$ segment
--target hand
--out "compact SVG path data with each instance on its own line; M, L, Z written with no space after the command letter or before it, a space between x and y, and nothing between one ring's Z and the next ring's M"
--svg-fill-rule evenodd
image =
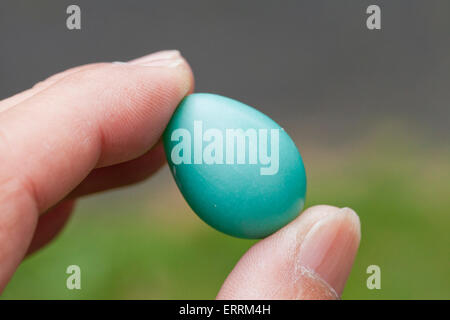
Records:
M26 255L38 250L53 239L64 226L72 210L77 197L138 182L148 177L164 164L165 158L160 137L174 110L183 97L193 91L193 77L190 67L177 51L162 51L125 63L103 63L80 66L55 75L27 90L0 102L0 292L4 289L15 270ZM240 261L225 282L217 298L267 298L280 299L337 298L341 293L352 264L359 242L360 234L359 219L353 211L326 206L317 206L309 209L286 227L252 247Z

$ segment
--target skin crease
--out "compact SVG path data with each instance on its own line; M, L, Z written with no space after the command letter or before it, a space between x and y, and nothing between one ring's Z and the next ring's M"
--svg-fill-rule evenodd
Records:
M166 162L160 137L175 108L184 96L193 92L194 80L190 67L178 51L170 50L151 54L127 63L98 63L68 69L41 82L32 88L0 101L0 236L0 293L4 289L17 267L26 255L37 251L55 238L69 219L78 197L139 182L152 175ZM359 219L351 209L341 209L329 206L317 206L308 209L296 219L279 231L255 244L239 261L224 283L218 294L218 299L336 299L340 296L354 260L360 239Z

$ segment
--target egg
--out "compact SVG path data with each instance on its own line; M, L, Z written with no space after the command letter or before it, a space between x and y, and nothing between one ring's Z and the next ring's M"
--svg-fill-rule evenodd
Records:
M170 170L179 189L192 210L205 222L214 228L229 235L242 238L263 238L273 233L297 217L304 206L306 190L306 176L303 161L295 144L283 128L263 113L241 102L220 95L205 93L194 93L184 98L175 111L163 135L164 147Z

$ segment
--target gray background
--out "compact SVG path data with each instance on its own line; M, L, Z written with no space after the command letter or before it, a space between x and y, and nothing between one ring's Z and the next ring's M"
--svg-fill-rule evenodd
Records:
M0 4L0 99L25 89L55 72L77 65L97 61L127 60L154 51L165 49L179 49L192 65L196 78L196 90L200 92L215 92L240 100L265 112L289 130L292 135L326 143L344 142L362 134L374 123L395 119L407 124L408 129L426 136L430 143L446 142L450 134L449 124L450 108L450 0L363 1L359 0L297 1L91 1L31 1L2 0ZM379 4L382 9L382 31L370 31L365 27L366 9L369 4ZM65 28L66 9L69 4L78 4L82 11L82 31L70 31Z

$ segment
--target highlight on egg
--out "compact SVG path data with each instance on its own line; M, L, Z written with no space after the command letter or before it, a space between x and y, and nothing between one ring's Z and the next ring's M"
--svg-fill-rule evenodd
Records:
M306 176L303 162L296 146L287 133L270 118L257 110L238 101L215 94L198 93L187 96L178 106L163 135L164 145L168 163L177 185L186 200L195 213L206 223L220 231L233 236L245 238L261 238L271 234L293 220L300 212L304 205L306 190Z

